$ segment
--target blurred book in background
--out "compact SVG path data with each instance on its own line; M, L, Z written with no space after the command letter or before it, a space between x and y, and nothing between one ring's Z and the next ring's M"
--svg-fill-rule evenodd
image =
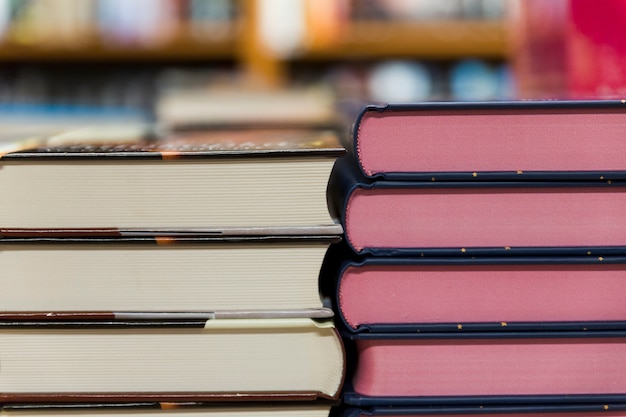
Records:
M626 19L626 3L620 0L606 0L598 3L582 0L556 0L552 1L522 0L515 3L511 29L512 43L511 59L519 87L520 98L605 99L622 97L626 91L626 29L623 24Z
M158 122L168 129L189 129L225 127L229 126L262 127L270 126L283 128L288 127L333 127L339 124L339 118L335 111L335 97L331 90L325 89L252 89L237 85L227 86L214 86L208 85L199 85L194 88L175 88L163 91L156 104L155 114Z
M568 49L569 85L570 93L573 98L622 97L626 94L626 28L624 24L626 20L626 2L619 0L604 0L600 2L592 2L577 0L570 0L571 14L571 34L568 38Z
M106 47L137 46L159 47L185 35L201 40L209 40L221 37L233 26L238 14L238 1L226 0L136 0L130 1L114 0L3 0L0 3L0 32L4 46L28 46L38 48L48 47L73 49L92 44Z

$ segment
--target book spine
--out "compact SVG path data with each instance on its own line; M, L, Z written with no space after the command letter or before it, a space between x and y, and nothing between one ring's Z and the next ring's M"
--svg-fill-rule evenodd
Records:
M353 155L349 154L336 160L331 174L328 187L327 196L329 204L329 210L333 218L339 219L344 228L347 238L347 231L345 228L345 224L346 205L352 192L363 180L358 168L356 159Z

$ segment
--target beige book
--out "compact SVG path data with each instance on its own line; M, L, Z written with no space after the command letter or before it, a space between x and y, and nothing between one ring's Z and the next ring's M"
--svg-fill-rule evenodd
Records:
M331 322L319 322L309 319L222 319L183 325L165 322L148 326L122 322L98 325L74 323L52 328L48 326L4 324L0 329L0 354L2 370L0 374L0 401L14 403L112 401L216 401L336 398L343 382L345 365L342 341Z
M240 130L216 130L173 134L164 139L126 138L115 144L109 132L102 133L103 140L98 141L99 130L48 138L3 142L0 151L0 228L45 229L113 228L124 229L171 229L207 228L225 233L238 233L243 229L260 229L264 233L293 233L294 229L328 226L341 234L341 228L329 214L326 193L330 173L336 159L345 153L334 130L246 129Z
M339 240L337 236L325 236L201 237L111 237L91 236L85 231L86 236L70 238L0 238L0 290L3 300L0 304L0 319L23 319L25 314L30 319L58 319L65 314L75 319L81 316L91 318L136 318L177 316L185 318L264 317L330 317L333 312L323 306L319 288L320 273L326 252L330 244Z

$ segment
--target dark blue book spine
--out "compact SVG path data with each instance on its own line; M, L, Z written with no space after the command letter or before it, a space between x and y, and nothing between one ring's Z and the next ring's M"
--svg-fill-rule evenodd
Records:
M604 414L609 411L620 412L626 411L626 403L619 402L605 403L598 403L547 404L497 405L461 405L405 406L379 406L359 408L353 407L346 408L341 415L345 417L378 416L405 416L426 415L430 416L463 415L510 415L531 416L535 414L556 414L565 413L579 414L586 417L591 413Z

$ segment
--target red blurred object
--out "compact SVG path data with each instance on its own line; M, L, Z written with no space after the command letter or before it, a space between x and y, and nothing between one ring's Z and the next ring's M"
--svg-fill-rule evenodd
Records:
M620 98L626 96L626 0L570 0L570 26L567 39L569 91L574 98Z
M626 96L626 0L520 0L517 4L513 32L512 57L520 98L550 98L583 99L621 98Z

